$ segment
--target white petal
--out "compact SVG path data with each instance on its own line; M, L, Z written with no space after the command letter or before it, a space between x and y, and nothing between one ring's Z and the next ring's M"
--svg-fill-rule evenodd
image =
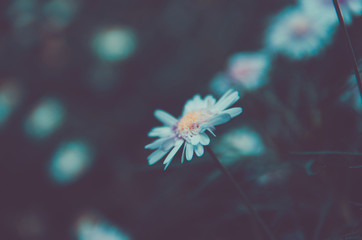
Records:
M209 120L208 122L210 126L214 126L222 124L228 122L231 118L231 116L229 114L225 113L221 114L218 114L210 119Z
M185 156L186 144L185 144L183 148L181 160L181 163L185 162L184 161Z
M199 157L201 157L203 155L204 151L204 149L202 145L200 144L196 145L198 146L194 146L196 155Z
M193 156L193 150L194 152L193 148L193 145L189 144L191 143L186 143L186 158L189 162L192 158Z
M208 135L206 133L202 133L200 136L200 143L203 145L208 145L210 143L210 139Z
M213 132L211 128L206 129L215 137L216 137L215 133Z
M224 110L235 103L240 98L238 92L234 90L229 90L223 95L215 105L215 110L219 111L223 111Z
M171 137L173 138L169 138L165 140L167 141L164 141L160 147L162 150L167 151L172 147L175 145L175 138Z
M145 146L145 149L154 149L158 148L168 140L170 139L168 138L162 138L158 139L151 143Z
M173 135L172 129L169 127L154 127L156 128L152 128L150 132L148 134L149 137L165 137Z
M166 156L167 151L164 151L159 149L155 151L149 155L147 159L148 159L149 166L150 165L151 165L155 163L161 159L165 154Z
M190 139L192 145L196 145L199 144L200 140L200 136L198 133L197 135L193 135Z
M177 140L174 147L170 152L166 158L163 163L166 164L167 164L165 168L166 169L168 165L171 161L184 142L184 140Z
M206 102L206 107L209 108L213 107L215 105L216 101L216 100L212 95L208 95L206 96L204 101Z
M155 110L154 115L156 118L164 124L168 126L172 126L176 124L177 120L177 119L168 113L162 110Z
M228 113L231 117L232 118L236 117L237 116L242 113L242 108L238 107L234 107L236 108L231 108L224 111L221 113Z
M184 107L183 114L184 115L190 112L203 108L203 102L200 95L198 94L191 99L186 102Z

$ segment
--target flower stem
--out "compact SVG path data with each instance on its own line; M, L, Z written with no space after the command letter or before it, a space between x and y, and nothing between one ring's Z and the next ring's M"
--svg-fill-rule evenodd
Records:
M341 26L343 30L349 47L349 51L352 58L353 66L356 77L357 83L361 97L362 99L362 81L360 76L357 62L355 54L351 41L349 34L347 30L346 25L344 21L342 13L339 5L338 0L332 0Z
M213 159L216 163L218 167L228 178L234 187L235 187L242 199L242 200L248 209L251 215L260 225L268 236L270 240L274 240L276 239L273 235L268 227L254 209L251 204L251 203L246 194L241 188L235 179L232 175L220 162L215 154L209 146L205 146L206 149L212 157Z

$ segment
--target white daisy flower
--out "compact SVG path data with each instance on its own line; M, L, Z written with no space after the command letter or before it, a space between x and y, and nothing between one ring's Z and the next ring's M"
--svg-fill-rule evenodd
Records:
M227 68L225 73L220 73L211 81L210 88L216 93L221 95L221 94L225 93L228 89L233 88L243 91L252 91L260 87L266 83L266 76L270 66L271 59L268 55L261 51L259 52L241 52L234 55L230 57Z
M332 40L331 36L335 32L336 26L328 20L330 19L323 14L319 15L315 14L302 8L288 8L281 12L275 19L271 26L268 28L266 38L266 46L269 51L274 52L280 52L293 59L299 59L312 56L318 54L322 48L329 44Z
M305 11L314 12L321 16L329 18L329 21L333 23L338 24L338 18L335 10L334 5L332 0L300 0L301 6L307 10ZM352 24L352 16L355 15L355 16L362 15L362 0L338 0L339 5L342 12L343 18L346 24Z
M199 157L203 155L204 151L204 146L210 144L210 137L204 132L207 130L214 135L213 130L215 126L228 122L232 118L242 113L242 108L238 107L226 109L232 105L240 98L238 92L234 90L229 90L217 101L213 96L209 95L202 99L200 95L196 95L191 99L186 102L182 115L179 119L177 119L168 113L162 110L156 110L154 113L155 117L165 125L161 127L156 127L151 130L148 135L150 137L158 137L160 138L144 147L147 149L158 149L148 156L148 162L151 165L157 162L168 153L168 154L163 163L165 164L165 170L175 155L184 144L183 148L181 162L183 162L186 154L186 158L189 162L192 158L194 153Z

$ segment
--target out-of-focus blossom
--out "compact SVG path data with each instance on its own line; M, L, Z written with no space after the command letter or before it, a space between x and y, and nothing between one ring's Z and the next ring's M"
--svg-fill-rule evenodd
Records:
M43 11L46 21L47 21L48 29L52 31L56 30L60 30L69 25L75 16L79 8L80 4L78 0L53 0L46 2L43 6Z
M332 0L300 0L301 6L307 11L318 15L324 18L328 18L331 23L338 24L338 18L335 10L334 5ZM358 16L362 14L362 0L338 0L339 4L345 23L351 24L353 19L353 15Z
M96 55L102 60L107 61L112 61L110 62L116 61L123 60L131 56L135 50L136 46L136 38L134 32L127 28L117 27L114 28L107 28L100 31L94 36L92 44L93 49Z
M59 128L62 124L65 117L65 110L61 102L52 98L48 98L41 101L33 110L28 117L25 122L25 130L28 135L34 138L38 139L42 139L49 136Z
M292 7L284 10L277 16L267 30L265 43L268 50L273 53L282 53L293 59L300 59L316 55L332 41L332 36L336 29L335 25L329 21L329 17L325 15L318 15L308 11L300 7Z
M71 142L66 142L60 145L50 162L49 171L51 177L56 183L63 184L67 184L75 181L83 175L89 168L93 160L93 155L92 150L89 145L81 141L69 141Z
M65 117L65 110L61 102L53 98L46 98L41 101L33 110L28 117L25 122L25 130L28 135L34 138L38 139L42 139L49 136L59 128L62 124Z
M34 22L37 18L37 10L39 6L39 2L36 0L14 0L7 10L7 14L11 23L14 28L21 28L30 24L34 23Z
M343 102L351 106L358 112L362 112L362 101L360 92L357 84L356 77L353 75L347 82L346 87L346 91L342 95L340 99Z
M238 92L234 90L229 90L217 101L213 96L209 95L202 99L200 95L196 95L191 99L186 102L182 115L179 119L177 119L166 112L161 110L155 110L154 116L165 125L161 127L155 127L149 132L148 136L153 137L159 137L159 139L145 146L146 149L157 149L148 158L149 164L151 165L157 162L170 151L163 163L165 164L165 170L171 161L183 144L181 163L184 161L184 156L186 153L186 159L190 161L192 159L194 152L200 157L204 152L204 146L210 144L210 137L204 132L207 130L213 134L213 130L215 126L228 122L232 118L238 116L243 110L239 107L227 109L236 102L239 98Z
M228 89L233 88L240 90L240 92L254 90L262 86L266 82L267 78L267 73L269 69L271 60L269 56L263 52L259 52L251 53L246 52L244 53L239 53L232 56L229 60L227 68L225 73L220 73L212 80L211 84L211 88L215 93L220 95L226 92Z
M8 119L20 103L22 98L22 90L18 83L11 81L7 81L9 82L5 82L0 85L0 126L2 126L6 123Z
M227 164L231 164L238 160L243 156L255 156L263 154L265 150L265 147L261 137L257 132L247 127L243 127L238 129L233 129L223 135L221 139L216 146L215 151L220 155L223 162Z
M77 239L80 240L130 240L131 238L125 233L118 228L114 226L113 226L107 222L87 217L84 217L78 221L76 232L77 230Z

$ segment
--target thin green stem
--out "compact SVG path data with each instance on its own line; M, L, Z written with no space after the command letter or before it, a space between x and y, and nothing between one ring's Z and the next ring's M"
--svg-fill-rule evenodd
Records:
M251 215L260 225L265 232L268 236L270 240L274 240L276 239L268 227L257 213L252 206L252 205L246 194L241 188L235 179L232 175L220 162L215 154L209 146L205 146L206 149L212 157L213 159L216 163L218 167L226 176L230 181L234 187L235 187L239 194L242 199L243 202L248 209Z
M354 70L357 82L357 83L361 97L362 99L362 82L358 67L357 61L354 49L353 48L349 34L345 24L341 10L339 5L338 0L332 0L338 17L340 25L342 28L348 44L350 54L352 59L353 65Z

